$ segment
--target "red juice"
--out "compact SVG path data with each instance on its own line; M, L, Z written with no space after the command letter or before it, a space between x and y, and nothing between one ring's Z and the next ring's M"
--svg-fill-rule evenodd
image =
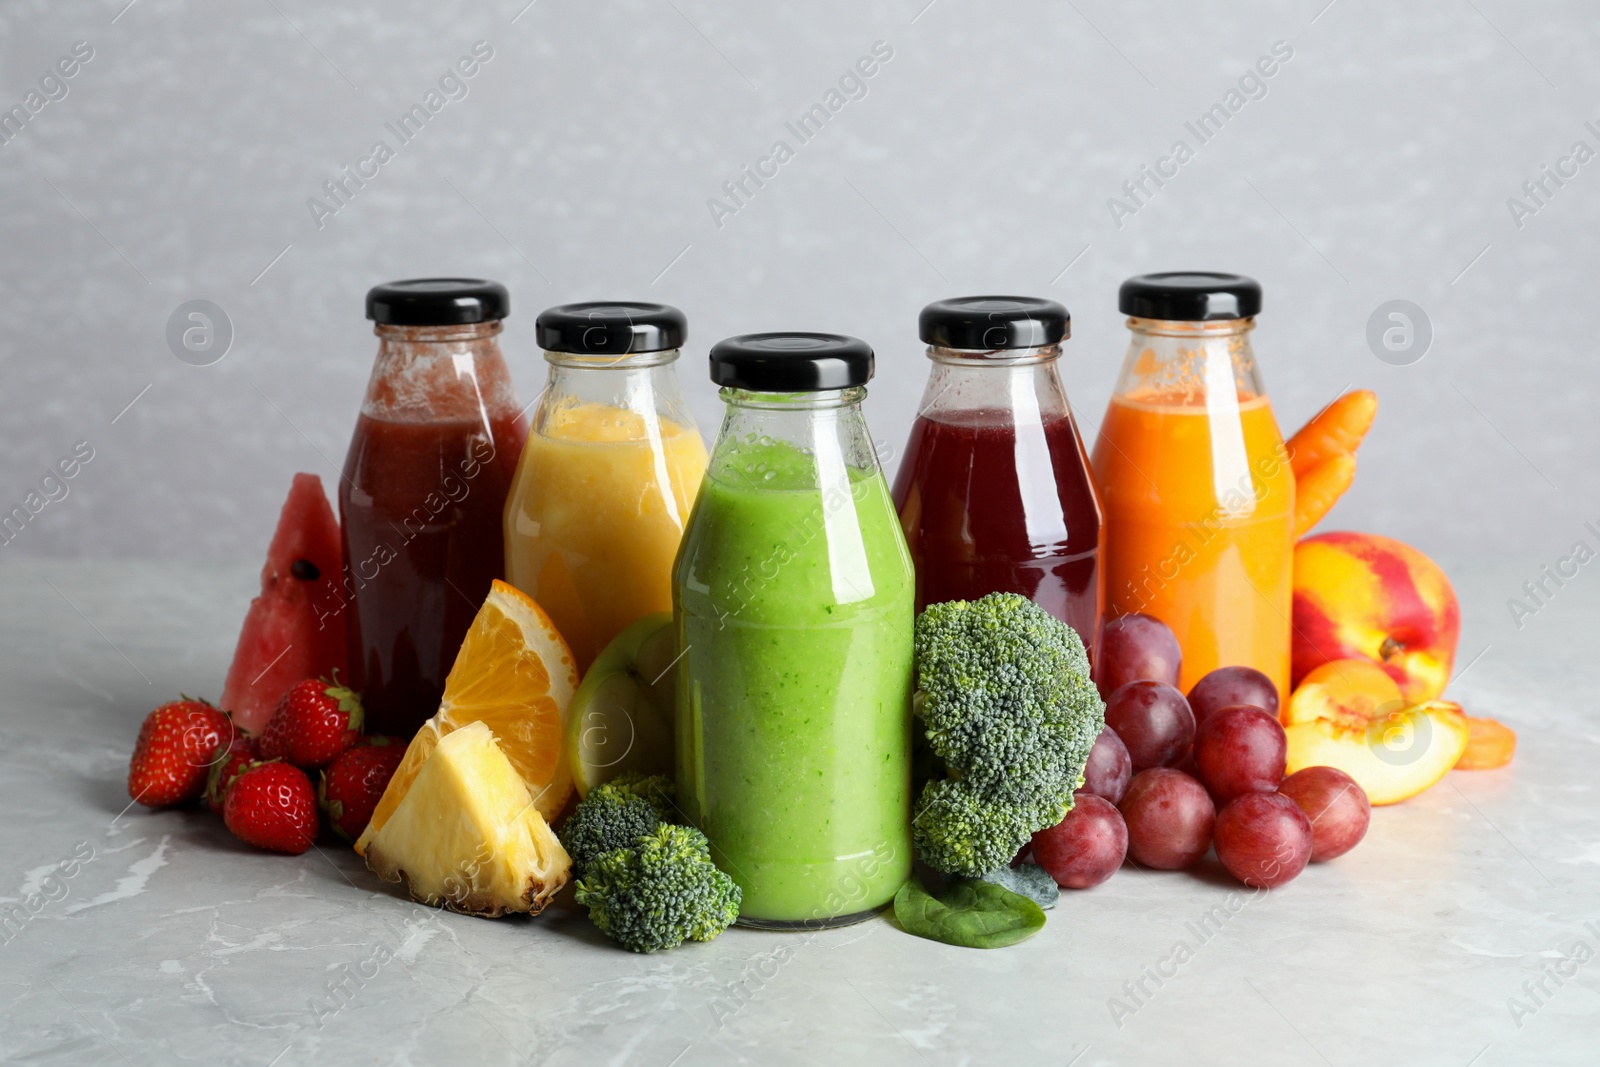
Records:
M354 610L345 611L353 686L362 693L368 731L408 739L435 711L461 641L496 578L503 577L502 510L528 430L518 416L470 422L405 422L381 420L364 414L359 417L339 490L346 566L345 584Z
M1101 509L1081 439L1069 413L1019 426L1009 410L983 408L939 412L937 418L922 416L915 421L894 488L894 498L916 569L916 608L952 599L973 600L996 591L1022 594L1077 630L1092 659L1105 595L1098 565L1103 544Z

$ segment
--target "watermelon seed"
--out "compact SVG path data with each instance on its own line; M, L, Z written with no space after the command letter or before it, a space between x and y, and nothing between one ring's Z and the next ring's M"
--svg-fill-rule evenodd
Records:
M304 558L295 560L291 567L291 574L296 578L303 581L316 581L320 576L320 570L315 564Z

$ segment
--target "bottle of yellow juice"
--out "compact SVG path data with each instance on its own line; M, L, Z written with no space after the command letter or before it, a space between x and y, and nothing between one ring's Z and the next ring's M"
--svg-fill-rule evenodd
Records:
M686 317L674 307L646 303L582 303L548 309L537 318L537 338L550 365L548 382L535 414L503 516L507 580L535 599L547 612L568 643L582 672L622 629L644 615L672 610L671 571L678 545L707 464L707 450L682 395L674 365L686 336Z

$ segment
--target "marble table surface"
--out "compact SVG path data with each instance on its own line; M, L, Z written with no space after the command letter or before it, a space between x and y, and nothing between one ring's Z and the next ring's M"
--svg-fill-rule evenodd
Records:
M1516 763L1500 772L1455 772L1422 797L1377 812L1360 848L1268 894L1233 884L1212 860L1188 874L1124 870L1098 889L1065 895L1042 932L1020 946L985 953L908 937L887 918L817 935L731 930L714 942L651 957L626 953L602 938L566 897L537 919L478 920L421 908L369 874L354 853L329 846L292 858L244 848L207 812L126 810L126 760L144 712L178 692L216 694L254 578L254 567L8 561L0 570L0 873L0 1061L71 1064L709 1064L713 1063L1044 1064L1506 1065L1600 1063L1600 931L1599 660L1600 580L1582 573L1518 626L1506 606L1542 560L1452 565L1466 620L1453 695L1471 711L1501 716L1522 734Z

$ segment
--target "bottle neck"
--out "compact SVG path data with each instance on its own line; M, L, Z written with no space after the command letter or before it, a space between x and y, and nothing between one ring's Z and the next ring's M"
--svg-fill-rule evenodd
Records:
M546 350L543 357L553 367L577 370L617 370L621 371L647 369L676 363L682 353L678 348L649 352L613 354L585 354Z
M547 383L534 419L533 432L559 436L559 427L573 420L581 420L611 440L657 439L661 434L688 431L698 433L698 427L684 397L675 367L680 351L674 350L618 355L587 355L547 351L544 356L549 365Z
M788 393L765 392L729 387L719 389L719 396L729 407L730 417L734 412L765 413L775 423L785 422L789 417L805 418L807 413L854 407L859 413L859 406L866 396L866 388L860 386L841 389Z
M917 414L934 421L992 424L1010 424L1014 422L1049 422L1071 413L1058 368L1061 346L1053 345L1036 348L993 351L958 350L929 346L927 354L934 364Z
M480 342L499 337L504 327L501 320L492 320L487 322L438 326L417 326L382 324L374 324L374 334L380 338L380 343L433 344L447 345L455 343Z
M1129 318L1130 342L1114 394L1155 403L1206 406L1219 401L1240 401L1266 395L1251 344L1254 318L1193 322L1135 318Z
M1054 362L1062 355L1062 349L1059 344L1029 348L988 350L956 349L930 345L925 352L929 358L940 364L976 367L997 367Z
M387 421L418 422L478 422L514 418L518 412L513 385L498 343L502 322L444 326L402 326L378 324L373 329L380 342L362 408L363 415Z
M814 489L841 486L878 471L878 462L861 407L867 391L862 387L801 393L770 393L723 387L719 394L728 407L711 456L710 475L750 489Z

